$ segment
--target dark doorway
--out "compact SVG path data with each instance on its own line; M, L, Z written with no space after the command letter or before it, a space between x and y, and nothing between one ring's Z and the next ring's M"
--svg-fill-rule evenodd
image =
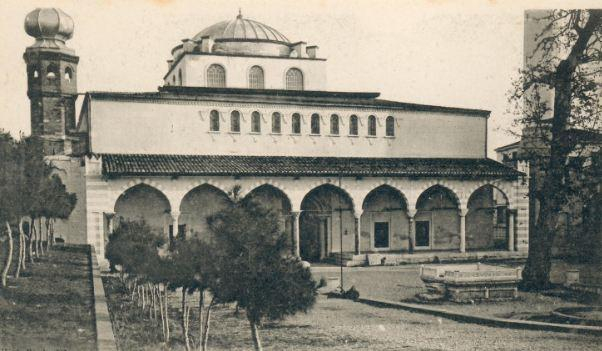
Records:
M374 222L374 248L389 248L389 222Z
M430 245L430 222L428 221L417 221L416 224L416 242L415 246L418 247L429 247Z

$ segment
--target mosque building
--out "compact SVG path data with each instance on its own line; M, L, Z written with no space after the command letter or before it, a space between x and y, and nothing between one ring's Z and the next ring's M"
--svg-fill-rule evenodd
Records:
M76 119L78 56L65 44L74 31L73 20L60 9L36 9L25 18L25 29L36 41L25 50L31 111L32 134L43 138L48 159L56 165L69 190L78 194L78 205L69 219L57 225L57 233L67 242L92 244L102 258L109 233L124 219L143 219L155 230L169 236L196 236L206 239L212 238L205 219L231 202L228 192L238 185L241 196L254 198L280 214L282 229L289 241L291 253L311 262L341 260L351 265L430 261L436 257L457 259L525 257L528 249L528 185L524 173L487 158L487 123L490 111L418 104L379 99L379 93L328 91L326 77L326 59L320 57L318 47L302 41L293 42L275 28L241 16L215 24L173 47L162 87L153 92L86 92Z

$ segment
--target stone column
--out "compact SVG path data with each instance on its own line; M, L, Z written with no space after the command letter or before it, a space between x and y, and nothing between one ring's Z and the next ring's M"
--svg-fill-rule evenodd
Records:
M508 250L510 251L514 251L515 249L515 214L514 210L508 210Z
M105 212L105 216L107 217L108 225L108 231L109 235L113 233L114 229L115 213L111 212Z
M172 222L172 230L173 236L175 239L178 235L178 227L179 225L178 221L180 213L175 211L173 211L171 212Z
M355 215L355 254L360 256L361 252L361 213Z
M466 226L465 221L468 210L469 209L463 208L461 209L460 210L460 253L464 253L466 249Z
M415 244L415 221L416 209L408 209L407 216L408 214L409 224L409 244L408 249L409 253L413 253Z
M295 256L300 258L300 217L301 211L295 211L291 213L293 221L292 226L294 242L293 244L294 248L293 250Z

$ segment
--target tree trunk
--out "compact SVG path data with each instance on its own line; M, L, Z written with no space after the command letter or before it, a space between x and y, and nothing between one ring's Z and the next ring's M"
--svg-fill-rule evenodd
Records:
M24 218L22 216L19 220L19 226L18 224L19 234L19 246L18 259L17 266L15 274L15 278L19 278L20 277L20 273L22 268L25 269L24 262L25 258L24 255L25 251L24 242L24 232L22 226Z
M38 232L37 249L40 255L44 255L44 253L41 242L42 242L43 231L42 230L42 217L38 218Z
M32 217L31 222L31 229L32 233L33 247L36 259L39 259L38 240L38 232L36 226L36 221L34 217Z
M12 233L9 222L7 221L4 223L6 224L8 239L9 248L8 249L8 254L6 259L6 263L4 269L2 273L2 287L6 287L7 285L7 278L11 264L12 259L13 247L13 242Z
M51 218L50 221L50 235L49 242L51 247L54 246L54 226L56 220L53 218Z
M32 223L30 219L29 224L29 233L28 248L29 262L32 263L34 262L33 255L33 243L34 239L33 235L33 231L31 223Z
M523 290L544 290L550 288L551 256L551 251L554 239L556 218L554 213L550 209L548 203L544 200L540 205L538 217L534 230L530 235L529 255L523 273L523 280L520 285Z
M255 351L262 351L262 347L259 335L257 322L252 319L254 318L249 318L250 325L251 329L251 333L253 341Z
M170 334L169 317L168 312L169 314L168 303L168 292L167 285L165 285L164 288L164 305L165 311L164 309L165 321L166 341L166 343L168 343L170 339Z
M166 325L164 313L163 302L162 294L160 288L160 284L157 288L157 294L159 305L159 309L161 320L162 328L162 332L164 339L164 341L167 345L168 338L167 340Z
M50 220L51 219L47 218L45 220L46 233L44 245L45 245L45 250L48 251L49 247L50 228Z
M215 297L212 297L211 301L209 305L205 314L205 318L203 336L202 342L203 346L203 350L207 350L208 337L209 333L210 321L212 307L215 305Z
M182 286L182 296L181 300L182 304L181 306L182 310L182 314L181 323L185 345L186 351L190 351L190 342L188 326L188 309L186 295L186 288Z
M204 342L204 333L203 335L204 329L203 320L204 298L204 290L200 290L199 293L199 340L199 351L205 351Z

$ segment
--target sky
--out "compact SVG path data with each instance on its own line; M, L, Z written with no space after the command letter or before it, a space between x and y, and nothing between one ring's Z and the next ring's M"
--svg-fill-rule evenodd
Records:
M26 47L35 41L24 32L23 23L26 14L37 7L59 7L73 18L75 25L74 37L66 43L80 58L78 69L78 91L124 91L131 92L154 91L162 84L171 50L185 38L190 38L203 29L222 20L234 19L240 9L244 17L259 21L277 29L293 42L302 41L319 46L319 57L327 58L328 90L381 92L381 98L407 102L491 110L489 121L488 156L495 159L495 148L514 141L515 137L508 133L513 117L509 112L508 93L523 63L523 14L525 9L593 7L596 1L531 1L481 1L471 0L457 1L301 0L293 1L257 0L216 1L187 0L1 0L0 7L3 18L0 22L0 129L8 130L15 136L21 133L30 134L29 102L26 93L26 68L22 56Z

